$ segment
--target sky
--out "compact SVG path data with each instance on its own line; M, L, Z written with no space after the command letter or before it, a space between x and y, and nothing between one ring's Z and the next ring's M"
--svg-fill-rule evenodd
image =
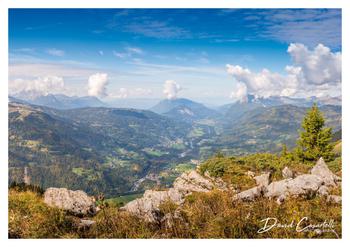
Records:
M95 96L105 101L139 98L161 99L188 98L210 104L222 104L237 101L246 101L248 93L258 97L281 96L297 97L320 96L341 96L341 9L335 9L9 9L9 95L15 95L21 92L35 91L42 94L55 93L82 96Z

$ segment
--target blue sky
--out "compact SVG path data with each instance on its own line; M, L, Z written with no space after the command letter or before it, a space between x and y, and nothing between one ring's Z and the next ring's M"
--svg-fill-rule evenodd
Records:
M178 96L220 104L234 100L231 93L239 81L246 84L248 93L258 92L247 78L239 78L237 73L230 74L226 65L238 65L243 68L249 68L250 72L258 73L264 69L286 76L286 65L296 66L288 50L291 43L301 43L311 51L320 43L329 48L331 54L341 53L341 11L337 9L9 9L9 87L10 93L23 88L28 91L31 87L27 84L39 85L35 89L42 88L40 82L52 85L52 93L61 92L72 95L87 95L91 86L103 87L103 93L95 93L101 98L108 100L119 98L163 98L164 82L170 80L179 85ZM108 80L104 76L105 81L95 81L89 84L89 76L97 74L107 74ZM318 86L320 82L331 83L321 79L314 81ZM45 93L50 92L50 86L44 86ZM251 77L259 81L259 75ZM55 86L57 81L62 84Z

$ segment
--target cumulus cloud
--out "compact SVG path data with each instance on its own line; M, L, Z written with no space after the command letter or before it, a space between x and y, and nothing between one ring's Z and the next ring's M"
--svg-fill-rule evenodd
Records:
M14 80L12 80L9 84L9 90L11 94L13 94L21 92L27 92L34 91L39 94L45 95L49 93L60 93L64 91L65 90L65 86L64 81L62 77L54 76L47 76L43 77L39 77L35 79L26 79L18 78Z
M106 87L108 83L108 75L105 73L98 73L91 75L88 80L88 95L91 96L102 97L107 96L107 89Z
M321 44L317 45L313 51L310 51L305 45L301 44L291 44L288 48L288 52L291 56L294 64L294 67L301 68L302 76L307 82L314 84L320 85L331 82L341 82L341 52L334 53L327 47Z
M230 97L234 99L237 99L241 102L247 102L248 98L247 97L247 88L245 84L240 82L236 84L236 88L233 92L232 90Z
M49 49L46 51L49 55L61 57L65 55L65 52L63 50L55 49L57 48L53 48Z
M341 83L341 52L332 53L329 48L321 44L317 45L313 50L309 50L304 44L291 44L288 48L288 52L292 59L293 64L285 67L286 75L272 72L265 68L259 72L253 72L247 68L244 68L238 65L226 65L227 72L234 77L237 83L236 88L231 94L232 97L243 102L247 99L247 94L252 94L258 97L283 96L324 96L328 95L333 96L340 93Z
M166 95L167 99L176 99L177 97L178 92L182 89L180 85L176 82L172 80L166 80L164 84L164 88L163 93Z

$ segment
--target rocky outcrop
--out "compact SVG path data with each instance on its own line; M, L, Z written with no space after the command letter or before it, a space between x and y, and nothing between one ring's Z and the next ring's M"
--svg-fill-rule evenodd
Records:
M258 176L254 177L254 178L256 182L257 186L265 186L265 187L269 185L270 181L270 175L271 175L269 171L268 173L264 173Z
M75 191L69 190L65 188L48 188L44 194L44 202L48 205L52 207L57 207L65 210L73 214L78 216L93 215L96 213L95 201L94 201L93 197L88 196L85 192L79 190Z
M151 222L160 221L163 217L160 213L159 206L166 201L170 201L180 206L184 201L185 197L193 192L208 192L214 189L227 190L228 188L226 184L221 179L213 178L209 176L204 176L200 175L197 171L191 171L183 174L174 181L173 187L168 190L162 191L147 190L144 194L142 198L137 199L130 202L120 209L125 210L136 215L145 219Z
M160 191L148 190L144 193L143 197L132 201L126 204L121 210L125 210L145 219L146 220L151 222L158 221L162 216L160 215L159 206L163 203L169 200L179 205L183 202L184 198L183 194L176 190L175 191L173 188L168 191Z
M288 197L304 196L308 197L316 195L327 196L328 200L332 202L339 203L340 199L334 196L328 196L329 187L337 186L340 178L331 172L322 158L320 158L309 174L300 175L292 178L294 174L287 167L283 169L283 172L285 179L267 184L267 174L265 174L255 177L258 186L244 191L234 196L234 200L239 199L248 201L253 200L259 197L264 196L264 197L277 199L277 203L280 204Z
M297 177L293 179L287 179L276 182L271 183L266 189L265 197L269 197L270 198L274 197L287 196L296 196L305 195L307 196L316 193L323 183L322 179L317 176L309 174L304 174Z
M252 201L259 197L263 196L263 195L265 192L266 187L264 186L257 186L239 193L234 196L233 200L251 201Z
M188 173L184 173L174 181L173 187L182 193L199 192L207 192L213 189L214 189L215 186L212 180L213 179L208 179L208 177L204 177L200 175L197 171L192 171ZM206 174L207 176L210 174Z
M234 195L233 200L253 201L260 197L276 199L277 204L283 203L289 197L303 196L308 197L318 195L327 196L327 201L335 203L341 203L341 197L328 195L329 187L336 186L340 178L333 174L321 158L311 171L311 174L304 174L294 177L294 173L287 167L283 169L285 179L270 183L270 173L265 173L254 177L257 186L241 192ZM228 187L226 183L222 180L217 178L213 178L207 173L203 176L196 171L193 171L183 174L174 181L173 187L165 191L160 191L148 190L144 193L143 197L130 202L120 209L130 212L151 222L166 222L167 226L172 224L168 222L181 216L178 215L162 215L159 209L160 205L168 200L180 206L184 203L185 197L193 192L208 192L214 189L234 191Z
M282 174L283 178L287 179L289 178L293 178L294 176L294 174L292 170L291 170L287 167L286 167L282 170Z
M317 162L315 166L312 168L311 173L312 174L322 178L323 181L325 185L330 186L336 186L339 181L341 181L341 179L330 171L327 165L323 159L324 158L320 158Z

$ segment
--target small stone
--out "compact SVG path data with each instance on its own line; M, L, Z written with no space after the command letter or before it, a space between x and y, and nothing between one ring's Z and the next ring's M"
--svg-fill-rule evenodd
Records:
M251 171L247 171L245 174L248 176L252 177L252 179L255 175L255 173Z
M342 197L341 196L333 195L329 195L327 198L327 202L329 202L337 204L341 204L342 201Z
M280 205L284 202L286 198L285 195L282 195L278 197L276 201L277 204Z
M88 228L95 224L96 222L92 220L81 219L78 225L78 227L84 228Z

